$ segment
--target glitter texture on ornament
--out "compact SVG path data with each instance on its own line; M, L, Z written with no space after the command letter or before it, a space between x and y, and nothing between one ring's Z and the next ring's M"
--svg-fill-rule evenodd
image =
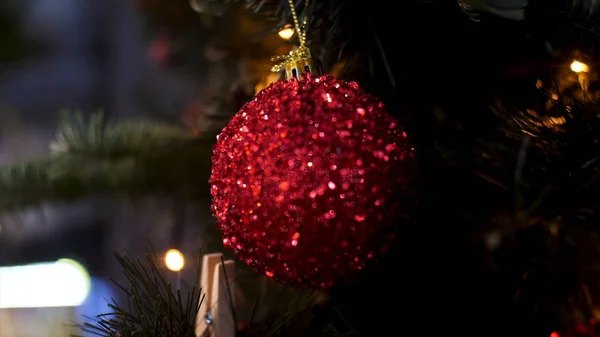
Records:
M294 286L327 288L337 283L351 280L367 263L386 249L399 216L404 215L398 197L407 192L411 176L409 169L414 161L405 133L379 100L365 93L356 83L340 81L331 76L315 77L308 74L300 80L279 81L260 92L236 114L218 137L212 159L213 169L211 178L212 210L217 219L217 225L223 232L223 243L255 270L281 282Z

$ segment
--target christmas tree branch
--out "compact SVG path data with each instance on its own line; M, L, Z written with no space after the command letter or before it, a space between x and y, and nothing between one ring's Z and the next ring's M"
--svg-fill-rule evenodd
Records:
M163 336L176 337L194 337L196 317L203 303L205 289L200 289L194 286L187 292L187 297L183 297L181 290L173 288L155 261L157 254L149 243L144 261L126 255L114 254L122 268L126 280L123 284L113 281L125 294L127 300L119 304L113 299L107 303L107 312L88 318L86 323L73 325L82 331L103 337ZM324 337L358 337L357 333L335 308L329 307L327 295L318 290L302 290L279 285L267 289L265 293L259 293L254 304L254 312L258 306L267 308L263 317L257 318L253 314L249 321L239 322L236 326L236 335L246 337L270 336L275 337L301 337L305 336ZM199 284L201 266L198 258L196 276L193 285ZM233 303L232 293L228 293L229 301ZM236 308L232 307L234 316L237 316ZM259 297L264 299L264 303L258 301ZM227 283L228 288L236 285Z
M370 62L369 72L371 77L381 73L385 80L389 80L388 85L394 86L395 82L392 70L389 66L386 49L380 37L381 33L375 22L381 19L378 13L397 13L391 2L378 1L377 14L368 7L359 1L333 0L329 1L308 1L306 7L303 1L295 1L297 14L302 18L307 18L307 27L309 43L314 56L322 60L328 70L330 68L341 77L346 69L350 70ZM268 1L252 0L235 0L232 2L243 3L250 12L256 14L265 22L270 23L273 31L292 23L292 15L288 0L272 0Z
M111 311L97 316L81 326L82 330L98 336L111 337L118 336L122 337L135 336L151 336L194 337L196 317L204 298L201 294L201 290L194 286L187 292L187 297L183 298L180 290L172 287L154 261L155 254L152 249L148 248L145 264L128 256L115 255L123 270L128 283L125 285L114 282L127 296L127 307L122 307L113 300L107 304ZM200 275L199 265L196 275ZM194 284L199 284L197 279Z
M206 195L210 163L205 162L212 150L212 139L194 137L189 131L183 128L165 125L144 123L106 123L100 114L96 114L86 121L79 113L73 118L66 118L62 124L56 141L51 144L52 153L45 158L6 167L0 169L0 210L9 210L31 206L47 201L55 202L72 200L90 194L122 194L132 195L155 194L175 194L192 199L200 198Z
M194 139L190 131L181 127L155 123L145 121L110 123L105 122L102 113L96 113L86 120L81 113L69 114L65 112L59 129L57 139L51 146L52 152L66 152L88 156L110 158L160 152L168 152L174 147Z

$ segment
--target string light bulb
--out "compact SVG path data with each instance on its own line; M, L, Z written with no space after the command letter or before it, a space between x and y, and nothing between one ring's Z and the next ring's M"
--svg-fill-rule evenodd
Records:
M571 63L570 67L573 72L578 73L585 73L589 72L589 66L586 64L582 62L575 60Z
M290 25L287 25L283 27L278 31L278 34L281 38L285 40L289 40L295 33L295 32L294 28Z
M571 70L577 74L579 84L584 92L587 92L589 85L588 77L589 67L588 65L582 62L575 60L570 65Z
M185 261L183 254L178 250L174 249L171 249L166 252L165 257L165 264L168 269L175 272L181 271L184 267Z

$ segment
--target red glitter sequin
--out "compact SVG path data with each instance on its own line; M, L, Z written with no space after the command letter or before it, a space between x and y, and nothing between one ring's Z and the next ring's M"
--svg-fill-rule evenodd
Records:
M413 156L404 132L378 99L365 93L356 83L339 81L329 75L317 78L309 75L302 79L277 82L260 92L235 115L219 136L213 155L213 169L211 178L212 210L217 219L217 225L223 232L223 243L258 272L290 285L327 288L338 282L347 281L386 248L388 229L395 225L399 209L394 195L404 192L407 185L407 161L412 161Z

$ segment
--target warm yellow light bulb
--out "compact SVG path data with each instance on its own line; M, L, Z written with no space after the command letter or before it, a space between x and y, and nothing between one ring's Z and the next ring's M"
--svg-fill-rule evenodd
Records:
M182 270L184 266L184 258L183 254L179 251L175 249L170 249L165 255L165 264L168 269L176 272Z
M571 63L571 70L576 73L587 73L589 70L589 66L579 61L576 60Z
M278 33L278 34L282 39L287 40L288 40L294 35L295 31L293 28L289 27L283 27Z

